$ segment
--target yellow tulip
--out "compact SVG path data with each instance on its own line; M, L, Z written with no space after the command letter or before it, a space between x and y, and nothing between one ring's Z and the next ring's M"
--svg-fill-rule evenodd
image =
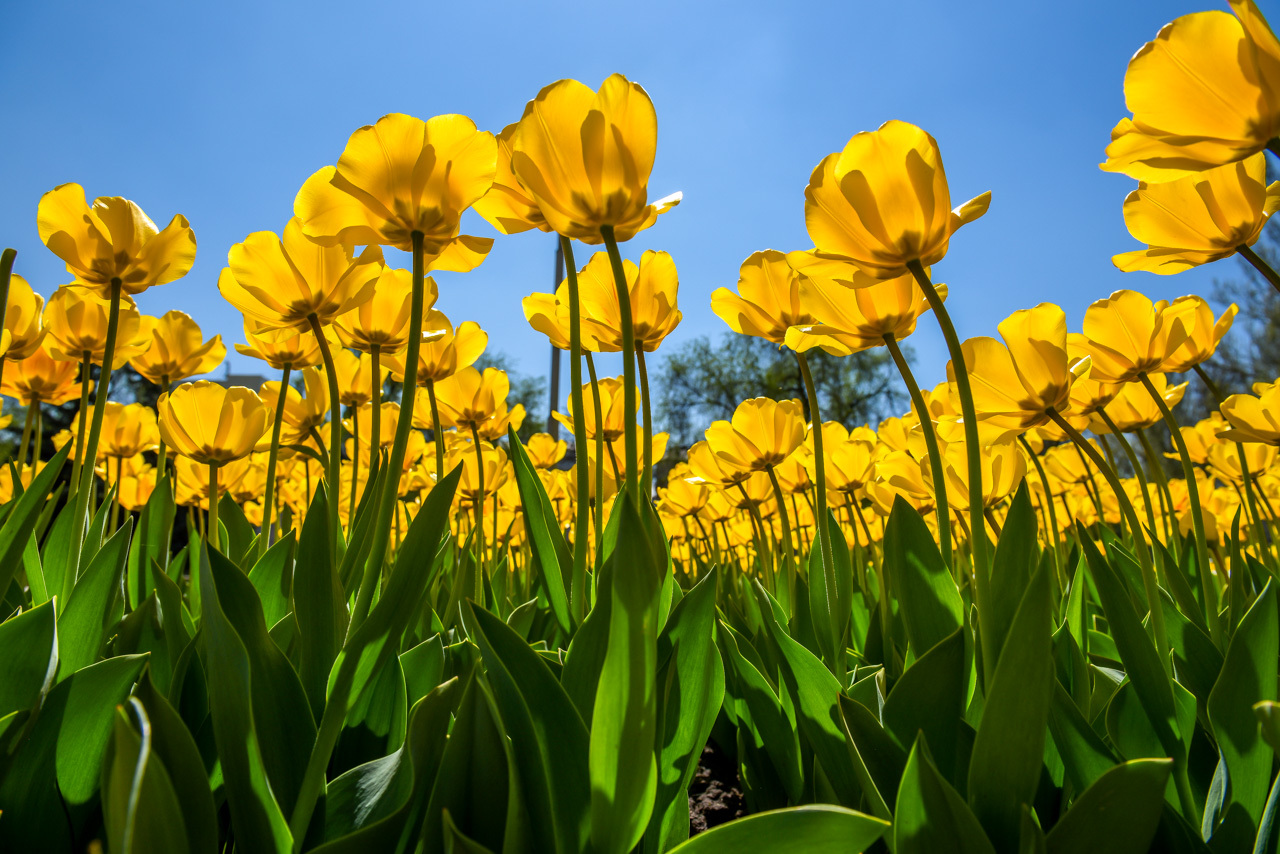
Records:
M484 496L491 496L504 484L508 473L506 454L502 449L486 442L480 442L478 455L475 446L470 443L456 443L446 458L446 471L451 471L457 466L461 466L462 470L458 486L458 495L467 505L473 505ZM483 472L480 471L478 456L483 459ZM483 477L483 493L481 489L481 473Z
M692 483L687 479L688 471L687 467L678 472L673 468L665 487L659 490L659 506L662 511L680 517L685 517L697 514L706 505L710 495L710 488L704 483Z
M1123 206L1125 222L1131 234L1149 248L1120 254L1113 257L1114 265L1125 272L1141 270L1164 275L1172 274L1233 255L1243 246L1252 246L1259 238L1270 217L1280 205L1280 181L1266 186L1266 154L1258 153L1242 161L1221 166L1163 183L1142 183L1127 196Z
M309 331L284 330L276 331L261 328L256 322L246 319L244 332L247 344L237 344L236 349L240 354L262 360L277 370L284 370L286 364L294 369L316 366L322 363L322 356L316 336Z
M731 421L716 421L706 430L706 440L711 449L724 464L734 469L746 471L765 471L783 462L805 440L806 428L802 405L798 400L776 401L762 397L744 401L735 409Z
M65 263L67 271L75 278L74 286L92 291L101 299L109 299L117 286L123 294L135 295L153 286L167 283L182 277L190 270L196 256L196 240L185 217L177 214L162 232L134 202L118 197L98 197L90 207L81 185L68 182L43 195L38 206L37 223L41 241Z
M1167 366L1189 336L1194 326L1197 307L1194 302L1182 301L1171 304L1163 300L1154 303L1140 292L1121 290L1090 305L1083 318L1083 333L1074 333L1068 337L1074 349L1091 357L1091 376L1103 382L1129 382L1146 373L1160 373L1169 370Z
M40 347L45 337L42 315L44 300L42 296L34 292L22 276L12 274L7 306L4 316L4 329L0 336L0 356L9 361L20 361L33 355Z
M345 346L368 353L376 350L385 355L398 353L406 347L409 337L412 289L412 274L408 271L385 266L375 285L372 297L350 311L335 318L334 328ZM424 280L424 319L429 318L429 313L438 298L438 288L433 278L427 276Z
M485 219L503 234L516 234L535 228L545 232L552 230L532 196L521 184L512 167L512 141L519 126L518 122L507 125L496 138L497 157L495 174L491 188L473 207Z
M713 312L739 334L762 338L776 344L784 344L788 329L813 325L817 320L808 313L800 298L800 278L785 254L774 250L766 250L750 255L740 267L737 293L722 287L712 292L711 305Z
M1053 420L1050 415L1068 408L1073 380L1089 371L1089 358L1073 360L1068 357L1066 319L1062 308L1048 303L1042 303L1034 308L1017 311L997 326L1005 344L988 337L971 338L963 343L962 348L979 421L1011 437ZM948 362L948 379L955 383L954 366Z
M730 462L716 453L707 440L696 442L688 449L687 456L691 477L695 483L705 483L723 489L735 486L747 480L754 473L749 469L735 468Z
M623 437L628 416L624 402L623 381L621 377L605 377L598 380L597 387L601 404L602 424L597 425L593 405L584 407L584 423L587 439L595 439L599 432L607 443ZM552 416L572 432L574 428L572 409L567 400L565 408L568 414L553 411ZM582 386L583 397L589 399L591 392L591 385Z
M390 245L410 252L414 232L421 234L424 253L434 255L451 251L451 245L463 241L486 252L491 241L457 237L462 213L487 193L495 175L497 151L492 133L479 131L469 118L459 115L440 115L425 121L395 112L353 132L336 166L325 167L308 178L296 197L294 208L309 238L331 245Z
M323 326L371 298L383 266L381 249L370 245L358 256L344 245L321 246L304 235L302 222L296 216L286 225L282 237L268 231L252 233L241 243L233 245L228 254L228 265L219 276L218 287L224 298L264 330L307 329L315 322Z
M812 326L793 326L786 333L786 345L792 349L803 352L818 347L833 355L846 355L884 345L886 335L900 340L914 333L918 317L930 308L920 286L911 273L888 280L872 279L849 263L846 275L860 283L853 287L836 278L800 272L800 297L802 306L819 324ZM936 284L935 288L943 300L947 294L946 284Z
M930 135L912 124L895 120L884 123L877 131L854 134L842 152L830 154L814 169L806 190L805 218L816 258L852 261L874 278L887 279L907 274L909 262L918 262L927 268L944 258L951 235L962 226L982 216L989 207L991 193L985 193L951 211L950 193L937 143Z
M65 286L56 290L44 308L43 322L48 334L48 350L54 358L75 362L89 360L100 365L104 359L109 321L110 305L90 292ZM141 328L140 314L131 304L123 302L119 308L117 335L113 360L126 362L150 343L140 338Z
M334 366L340 391L340 402L343 406L360 407L371 402L375 388L380 388L385 381L389 370L381 366L375 379L373 368L373 358L366 354L357 354L345 349L339 349L333 352Z
M218 334L205 341L197 323L184 312L173 310L158 318L143 316L140 320L139 337L148 347L129 362L137 372L153 384L166 388L172 383L184 381L190 377L211 372L221 364L226 354L226 348Z
M1213 472L1223 480L1238 485L1243 485L1246 476L1242 471L1240 454L1235 446L1220 442L1209 447L1206 459ZM1245 462L1248 467L1247 477L1255 478L1268 471L1274 466L1277 456L1277 448L1273 445L1254 443L1243 443Z
M1189 319L1188 337L1163 366L1166 371L1172 373L1183 373L1206 361L1214 354L1220 341L1231 328L1239 307L1232 303L1215 322L1212 309L1206 300L1196 296L1185 296L1175 299L1175 303L1186 301L1195 305L1195 312Z
M638 265L624 258L623 265L629 295L635 347L646 352L653 352L680 322L682 315L677 306L678 275L674 262L668 253L646 250ZM622 349L622 327L617 289L606 252L597 252L578 275L583 337L588 341L584 348L595 352L616 352Z
M82 384L76 381L79 366L74 362L54 358L50 355L47 342L27 358L5 366L0 394L17 399L25 405L44 403L59 405L81 398ZM93 381L86 380L91 391Z
M1161 422L1164 418L1156 402L1143 386L1137 383L1124 384L1115 398L1102 409L1122 433L1149 427ZM1170 387L1164 374L1151 374L1149 380L1170 410L1180 402L1187 388L1186 382ZM1109 433L1109 427L1095 414L1090 421L1090 429L1099 434Z
M283 405L283 421L282 444L296 444L306 439L314 429L323 424L329 412L330 402L327 380L322 369L318 367L309 367L301 371L306 395L291 385L286 387L284 401L281 405L281 383L277 381L263 382L259 394L262 403L272 412L279 406Z
M155 486L157 474L155 467L145 461L142 455L123 459L113 481L117 488L117 501L125 510L130 512L142 509L148 502Z
M1198 465L1207 465L1210 448L1222 444L1219 433L1229 428L1220 412L1212 412L1208 417L1190 426L1183 426L1179 428L1191 461ZM1179 454L1175 452L1165 452L1164 457L1176 460L1180 459Z
M495 443L508 436L508 429L519 431L527 415L524 405L519 403L509 409L504 401L498 408L494 416L479 426L478 431L481 438Z
M544 87L528 105L511 138L511 170L525 194L535 203L546 222L557 234L592 244L602 243L601 227L612 227L617 241L627 241L680 201L679 192L649 204L647 187L656 152L658 118L646 90L616 73L605 80L597 92L579 81L566 79Z
M1219 438L1246 443L1258 443L1280 446L1280 383L1255 384L1254 394L1233 394L1224 401L1219 409L1231 428L1217 433Z
M256 393L242 387L225 388L208 380L182 384L158 400L160 434L166 445L181 455L203 464L216 466L248 456L266 432L269 422L269 410Z
M474 321L464 321L455 328L443 313L433 308L423 320L423 337L419 352L416 383L424 387L429 382L438 382L471 365L483 354L488 342L488 335ZM396 381L402 381L405 374L405 353L386 356L386 364Z
M97 453L102 456L122 458L131 458L146 451L154 451L158 448L159 436L155 411L144 405L136 403L127 405L107 400L103 417L102 431Z
M549 434L540 432L533 435L523 444L533 466L539 469L552 469L564 458L567 452L567 441L554 438Z
M1207 168L1242 160L1268 146L1280 132L1280 44L1252 0L1230 0L1235 16L1216 10L1185 15L1162 27L1155 40L1144 45L1130 61L1124 80L1125 102L1133 117L1121 120L1112 131L1103 170L1121 172L1139 180L1156 182L1173 180Z
M209 499L210 475L209 468L195 459L180 455L175 461L174 467L175 477L175 502L181 506L189 506L204 510L209 510ZM234 490L248 470L248 460L240 459L216 467L218 495ZM300 510L305 513L305 505Z
M488 421L505 413L506 407L505 401L510 388L507 373L494 368L486 368L483 373L472 367L467 367L436 383L436 395L442 427L454 427L466 433L477 430Z
M1026 459L1014 440L987 445L981 449L983 496L983 511L994 508L1013 493L1026 475ZM962 441L949 442L943 449L943 457L948 500L952 509L966 511L970 509L966 449Z

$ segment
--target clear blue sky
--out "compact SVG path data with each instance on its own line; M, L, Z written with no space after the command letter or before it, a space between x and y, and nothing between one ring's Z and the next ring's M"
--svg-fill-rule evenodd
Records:
M807 248L802 194L813 166L854 134L894 117L920 124L939 140L956 204L986 189L994 193L989 215L962 230L934 275L951 286L950 308L962 337L991 333L1008 313L1046 300L1060 303L1076 325L1088 303L1122 287L1140 288L1155 298L1209 292L1213 278L1234 273L1234 260L1171 277L1118 273L1109 256L1137 247L1124 228L1120 204L1134 182L1097 169L1113 123L1124 114L1122 83L1127 58L1176 15L1226 5L1207 0L1030 3L882 2L439 3L345 2L10 3L1 33L0 243L19 249L17 268L45 296L68 279L62 264L38 242L35 211L40 195L60 182L79 181L90 195L122 195L136 200L161 227L177 212L189 217L200 247L190 276L142 295L140 308L153 314L180 307L232 344L241 340L240 317L217 293L216 280L230 246L256 230L283 228L300 183L317 168L335 162L352 130L388 112L466 114L493 132L515 120L541 85L571 76L595 86L615 70L645 85L656 104L660 133L651 197L682 189L685 202L626 247L634 257L647 248L669 250L680 268L683 322L664 347L726 329L708 308L712 290L735 283L740 262L754 250ZM499 238L488 261L469 275L441 274L439 307L455 321L476 319L523 373L546 373L549 346L522 318L521 297L552 285L553 237L537 233ZM922 384L945 378L945 350L935 324L925 321L912 341ZM467 215L469 233L494 234L478 215ZM257 372L259 364L232 353L233 369ZM1262 4L1279 25L1280 9Z

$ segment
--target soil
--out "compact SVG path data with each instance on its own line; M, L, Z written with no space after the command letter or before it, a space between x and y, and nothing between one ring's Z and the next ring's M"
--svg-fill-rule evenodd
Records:
M722 824L744 815L744 802L736 765L729 757L718 749L714 742L708 742L702 753L694 778L689 788L690 832L691 836Z

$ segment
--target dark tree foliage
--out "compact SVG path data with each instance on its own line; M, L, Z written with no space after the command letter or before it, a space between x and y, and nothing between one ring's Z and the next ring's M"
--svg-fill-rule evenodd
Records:
M739 403L748 398L800 399L809 418L804 384L794 354L759 338L726 333L718 343L701 336L666 356L652 389L655 397L655 428L671 433L669 460L700 439L704 430L713 420L729 418ZM880 419L907 408L907 398L891 360L883 348L838 358L816 350L808 354L823 421L838 421L850 427Z

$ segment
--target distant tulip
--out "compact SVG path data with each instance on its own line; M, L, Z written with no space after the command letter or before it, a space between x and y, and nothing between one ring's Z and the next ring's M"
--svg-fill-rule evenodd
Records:
M372 359L368 354L357 354L345 349L339 349L333 353L334 365L337 375L340 392L340 402L343 406L360 407L370 403L373 399L375 386L380 388L389 373L386 368L379 368L379 375L375 380Z
M677 306L678 275L674 262L668 253L648 250L643 253L639 265L624 259L623 264L630 301L635 348L652 353L680 322L682 316ZM622 334L618 295L607 254L598 251L578 275L583 337L592 341L584 348L596 352L618 352L622 347Z
M871 279L855 268L848 271L851 278L870 282L851 287L835 279L818 276L811 277L800 272L800 300L804 310L817 321L817 326L791 326L786 335L787 346L798 351L820 348L833 355L845 355L884 345L886 334L900 341L913 333L919 316L930 309L920 286L911 273L888 280ZM936 284L935 288L942 299L947 298L946 284Z
M531 461L537 469L550 469L555 467L565 456L567 452L567 443L563 440L554 438L548 433L534 433L524 444Z
M800 298L800 279L784 253L773 250L764 250L750 255L740 267L737 294L726 288L719 288L711 295L711 306L714 313L740 334L763 338L776 344L784 344L787 332L792 326L812 326L817 320L808 313Z
M425 385L429 382L439 382L459 370L470 366L483 354L488 342L488 335L474 321L464 321L455 328L444 313L433 309L423 321L423 338L419 352L416 381L418 385ZM402 381L405 372L404 353L386 356L385 362L395 380Z
M766 398L755 398L743 402L736 408L731 421L716 421L706 431L707 444L723 463L735 469L749 471L764 471L781 463L804 441L806 430L802 404L797 400L777 401Z
M148 348L134 357L129 364L150 382L166 389L170 383L181 382L193 376L209 373L221 364L226 354L226 348L218 334L205 341L197 323L184 312L173 310L158 318L144 316L140 319L139 336Z
M411 272L386 266L379 276L371 297L352 310L335 318L334 327L339 337L346 346L368 353L376 349L383 355L398 353L404 349L408 341L412 291ZM438 288L433 278L424 278L424 319L438 298Z
M1126 383L1115 398L1102 409L1122 433L1153 426L1162 420L1162 413L1152 396L1138 383ZM1151 374L1148 378L1167 406L1171 409L1181 401L1187 387L1187 382L1170 386L1164 374ZM1090 428L1096 433L1103 434L1111 432L1104 422L1095 415L1090 422Z
M21 361L6 365L0 390L3 395L17 399L25 405L45 403L57 406L81 398L81 383L76 381L79 366L74 362L52 358L46 345L39 348L29 357ZM85 380L92 390L93 382Z
M269 366L282 371L287 364L293 370L321 364L322 358L317 339L310 331L275 331L261 328L253 321L247 319L244 326L244 333L247 343L234 345L238 353L265 361Z
M1197 296L1185 296L1177 298L1173 303L1190 302L1195 305L1195 313L1189 317L1188 337L1184 342L1163 365L1164 370L1170 373L1183 373L1208 360L1215 352L1222 338L1231 328L1239 307L1232 303L1215 322L1212 309L1207 301Z
M259 395L262 403L272 412L282 404L285 429L281 437L284 444L295 444L309 436L311 431L323 424L330 408L327 382L322 369L314 366L302 370L305 395L292 385L286 386L283 403L281 403L281 383L274 381L263 382Z

